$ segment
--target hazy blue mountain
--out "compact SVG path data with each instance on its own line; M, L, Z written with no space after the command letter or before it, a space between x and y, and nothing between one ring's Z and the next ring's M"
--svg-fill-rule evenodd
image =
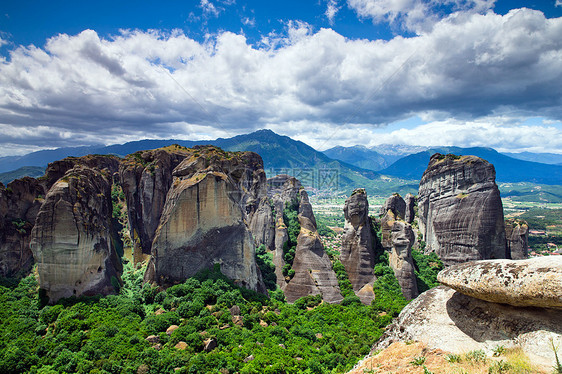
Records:
M0 173L0 183L6 185L13 180L27 176L35 178L42 176L45 172L45 168L41 167L31 166L26 166L15 170L7 172Z
M82 156L88 154L115 154L119 156L124 156L140 150L152 149L174 144L190 147L197 145L212 144L220 147L228 151L254 151L262 156L268 177L282 173L293 175L301 180L304 185L313 189L339 191L347 193L357 187L364 187L369 189L371 194L377 194L386 195L396 191L404 193L417 191L417 181L406 181L399 178L383 178L376 172L358 167L341 161L332 159L302 142L294 140L286 136L279 135L269 130L261 130L249 134L236 136L232 138L221 138L214 140L203 141L167 140L141 140L118 145L62 148L56 150L40 151L23 156L16 156L0 158L0 171L12 170L23 165L29 165L45 167L49 163L70 156Z
M452 153L459 155L475 155L484 159L490 162L495 166L496 174L496 179L501 182L529 182L541 184L562 185L562 166L545 164L516 159L502 154L490 148L475 147L471 148L449 147L438 147L407 156L397 161L393 164L379 173L407 179L414 179L419 180L427 167L431 155L437 152L445 154Z
M324 154L333 159L340 160L359 167L376 171L381 170L391 165L395 161L396 156L390 156L390 161L384 156L373 150L366 147L357 145L358 146L346 147L340 146L334 147L324 151Z
M527 152L515 153L511 153L501 152L505 155L514 158L522 160L543 163L547 164L551 164L562 165L562 154L546 153L537 153Z

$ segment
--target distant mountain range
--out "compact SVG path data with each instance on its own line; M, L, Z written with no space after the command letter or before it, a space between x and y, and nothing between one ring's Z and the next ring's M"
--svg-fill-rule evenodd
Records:
M448 147L437 147L421 152L409 155L400 159L387 168L380 171L380 174L396 176L402 178L419 180L427 167L431 155L438 152L443 154L452 153L458 155L474 155L482 158L488 161L494 165L496 172L496 179L500 182L529 182L541 184L562 185L562 166L526 161L513 158L502 154L491 148L474 147L472 148Z
M269 177L279 174L287 174L295 176L306 186L315 190L338 191L348 193L356 187L364 187L370 189L374 193L386 195L396 191L402 193L415 192L418 186L416 181L410 181L392 177L383 177L377 172L352 165L340 160L332 159L302 142L294 140L286 136L279 135L269 130L261 130L249 134L232 137L206 141L166 140L141 140L118 145L63 148L35 152L22 156L13 156L0 158L0 172L11 170L24 166L33 166L44 167L49 163L70 156L83 156L89 154L112 154L123 156L142 150L158 148L173 144L189 147L211 144L228 151L252 151L260 154L264 162L265 171Z
M269 130L261 130L252 133L233 137L206 141L168 140L143 140L108 146L92 146L63 148L35 152L21 156L0 157L0 173L31 166L43 168L49 163L70 156L83 156L89 154L115 154L122 157L140 150L152 149L174 144L190 147L197 145L213 144L229 151L254 151L262 156L268 177L282 173L293 175L300 179L305 186L321 190L326 189L347 192L356 187L365 187L380 195L395 192L405 193L416 192L418 182L427 166L431 155L436 152L480 156L495 165L498 182L530 182L534 183L562 185L562 166L522 160L502 154L490 148L482 148L438 147L430 148L400 145L383 145L370 148L360 146L348 147L335 147L324 152L319 152L304 143L275 133ZM38 173L37 169L24 169L4 177L4 182L9 179ZM515 156L537 159L544 154L520 153ZM544 158L555 163L559 155L545 154Z

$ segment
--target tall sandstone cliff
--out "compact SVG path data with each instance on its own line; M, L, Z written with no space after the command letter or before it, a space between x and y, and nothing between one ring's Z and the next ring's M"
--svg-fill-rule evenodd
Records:
M115 291L119 284L119 277L122 267L114 246L117 235L111 224L112 203L111 198L111 173L106 170L102 171L79 165L66 172L49 190L38 214L35 225L32 230L30 246L38 266L40 288L45 291L51 303L65 297L98 294L107 294Z
M363 304L370 305L375 296L373 289L373 285L375 278L373 271L375 263L374 243L371 231L371 220L369 216L369 206L365 189L356 189L349 198L345 201L344 210L345 224L342 239L342 243L340 259L346 270L354 291Z
M258 291L265 291L260 273L255 261L255 244L247 224L259 203L258 195L265 192L265 175L261 158L253 152L228 153L214 147L202 147L191 151L172 172L173 181L166 198L152 244L152 256L144 279L165 286L181 282L199 271L211 267L217 263L221 265L221 271L240 285Z
M274 203L276 215L275 220L275 248L274 261L278 283L284 291L287 301L292 302L303 296L320 294L325 302L332 303L338 303L343 300L335 273L332 268L331 261L325 252L317 230L316 222L308 196L301 184L296 178L285 175L279 175L269 180L269 193ZM300 225L300 231L298 235L295 254L292 266L295 275L288 280L284 277L281 270L285 264L283 258L283 248L288 239L287 228L283 220L283 209L288 205L294 205L298 211L298 221Z
M128 217L136 258L139 253L151 254L152 242L159 224L166 197L173 180L172 172L186 156L186 148L172 146L164 149L159 149L137 152L126 157L121 164L119 170L120 182L126 197L128 212Z
M506 243L502 204L499 191L495 181L495 169L489 162L475 156L462 156L434 154L420 182L418 201L420 228L427 246L426 251L435 251L446 265L476 260L508 257L506 250Z

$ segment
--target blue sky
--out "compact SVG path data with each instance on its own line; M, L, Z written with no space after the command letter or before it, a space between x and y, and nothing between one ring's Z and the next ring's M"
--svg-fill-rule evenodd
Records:
M337 145L375 145L385 143L425 145L489 146L506 151L562 152L562 5L559 0L545 1L448 0L335 0L291 1L195 0L191 1L110 1L85 2L55 1L1 2L0 13L0 155L20 154L43 148L121 142L146 138L204 139L231 136L265 128L296 138L322 150Z

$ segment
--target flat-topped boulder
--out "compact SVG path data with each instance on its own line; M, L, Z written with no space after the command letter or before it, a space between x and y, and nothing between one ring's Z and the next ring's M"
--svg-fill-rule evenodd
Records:
M449 267L438 273L438 281L466 295L491 302L507 304L515 306L528 306L552 308L562 308L562 256L549 256L523 260L489 260L470 262Z

